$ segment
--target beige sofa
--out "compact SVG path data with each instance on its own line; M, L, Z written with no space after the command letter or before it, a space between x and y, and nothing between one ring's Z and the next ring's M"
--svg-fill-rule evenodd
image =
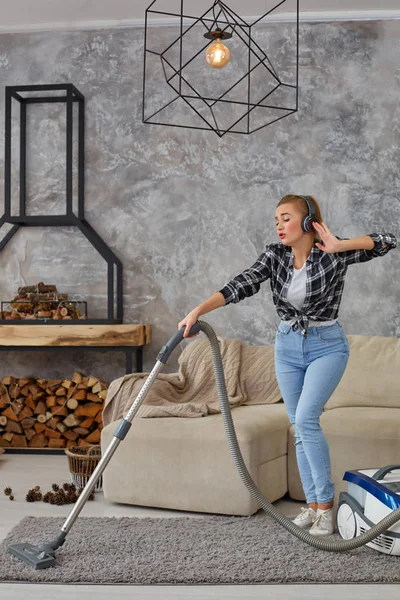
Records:
M221 414L196 419L176 418L134 419L127 437L120 445L103 475L103 487L106 501L190 511L235 515L251 515L259 509L240 479L228 449ZM330 447L333 479L337 494L347 486L342 480L343 472L353 469L382 466L400 461L400 339L394 338L349 335L350 359L344 376L325 408L321 422ZM244 459L254 480L268 500L272 502L289 493L291 498L304 501L294 450L293 434L283 403L241 406L231 411ZM103 451L110 442L118 422L113 422L103 429L101 442Z

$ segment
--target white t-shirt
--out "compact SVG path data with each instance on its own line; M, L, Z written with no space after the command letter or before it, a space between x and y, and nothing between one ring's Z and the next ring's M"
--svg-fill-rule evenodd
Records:
M307 276L306 265L306 261L301 268L297 270L293 265L293 276L288 289L287 299L296 309L301 310L306 296L306 280ZM320 321L314 321L310 319L309 323L309 327L329 326L335 323L337 319L322 322ZM286 322L290 325L295 324L296 318Z

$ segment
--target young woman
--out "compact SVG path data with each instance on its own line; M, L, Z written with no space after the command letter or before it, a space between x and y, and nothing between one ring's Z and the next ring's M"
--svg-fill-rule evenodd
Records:
M329 447L320 426L320 418L323 408L339 383L348 362L349 348L347 338L337 319L347 270L350 264L365 262L385 254L397 245L396 238L391 233L376 233L352 239L338 239L323 222L319 205L313 197L290 194L283 197L277 205L275 220L280 243L268 245L253 265L231 280L221 289L189 313L179 324L179 328L185 326L184 338L188 336L190 329L200 316L232 302L238 302L258 292L262 282L270 279L274 305L281 320L275 338L275 368L278 383L290 421L295 427L296 458L308 508L303 508L294 521L301 528L309 528L312 535L328 535L334 532L333 506L334 502L334 487L331 481Z

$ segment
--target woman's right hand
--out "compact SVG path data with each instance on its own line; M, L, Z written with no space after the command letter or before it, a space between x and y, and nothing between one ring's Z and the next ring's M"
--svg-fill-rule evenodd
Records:
M193 335L189 336L189 333L192 327L198 320L199 316L200 316L196 310L197 309L193 309L178 325L178 329L180 329L184 326L186 326L183 336L184 338L187 337L195 337L200 334L199 333L199 332Z

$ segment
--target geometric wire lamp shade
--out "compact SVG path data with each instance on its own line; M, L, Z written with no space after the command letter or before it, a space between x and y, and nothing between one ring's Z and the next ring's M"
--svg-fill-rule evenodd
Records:
M224 1L216 0L197 16L195 8L200 2L179 0L154 0L146 10L145 26L143 84L143 108L142 119L144 123L195 129L211 130L221 137L227 133L249 134L278 121L296 112L298 108L299 26L299 0L265 0L266 13L251 22L241 17ZM229 63L222 68L211 68L205 59L217 37L228 49ZM157 27L157 19L176 17L177 26ZM292 15L290 22L282 22L281 16L283 11Z

